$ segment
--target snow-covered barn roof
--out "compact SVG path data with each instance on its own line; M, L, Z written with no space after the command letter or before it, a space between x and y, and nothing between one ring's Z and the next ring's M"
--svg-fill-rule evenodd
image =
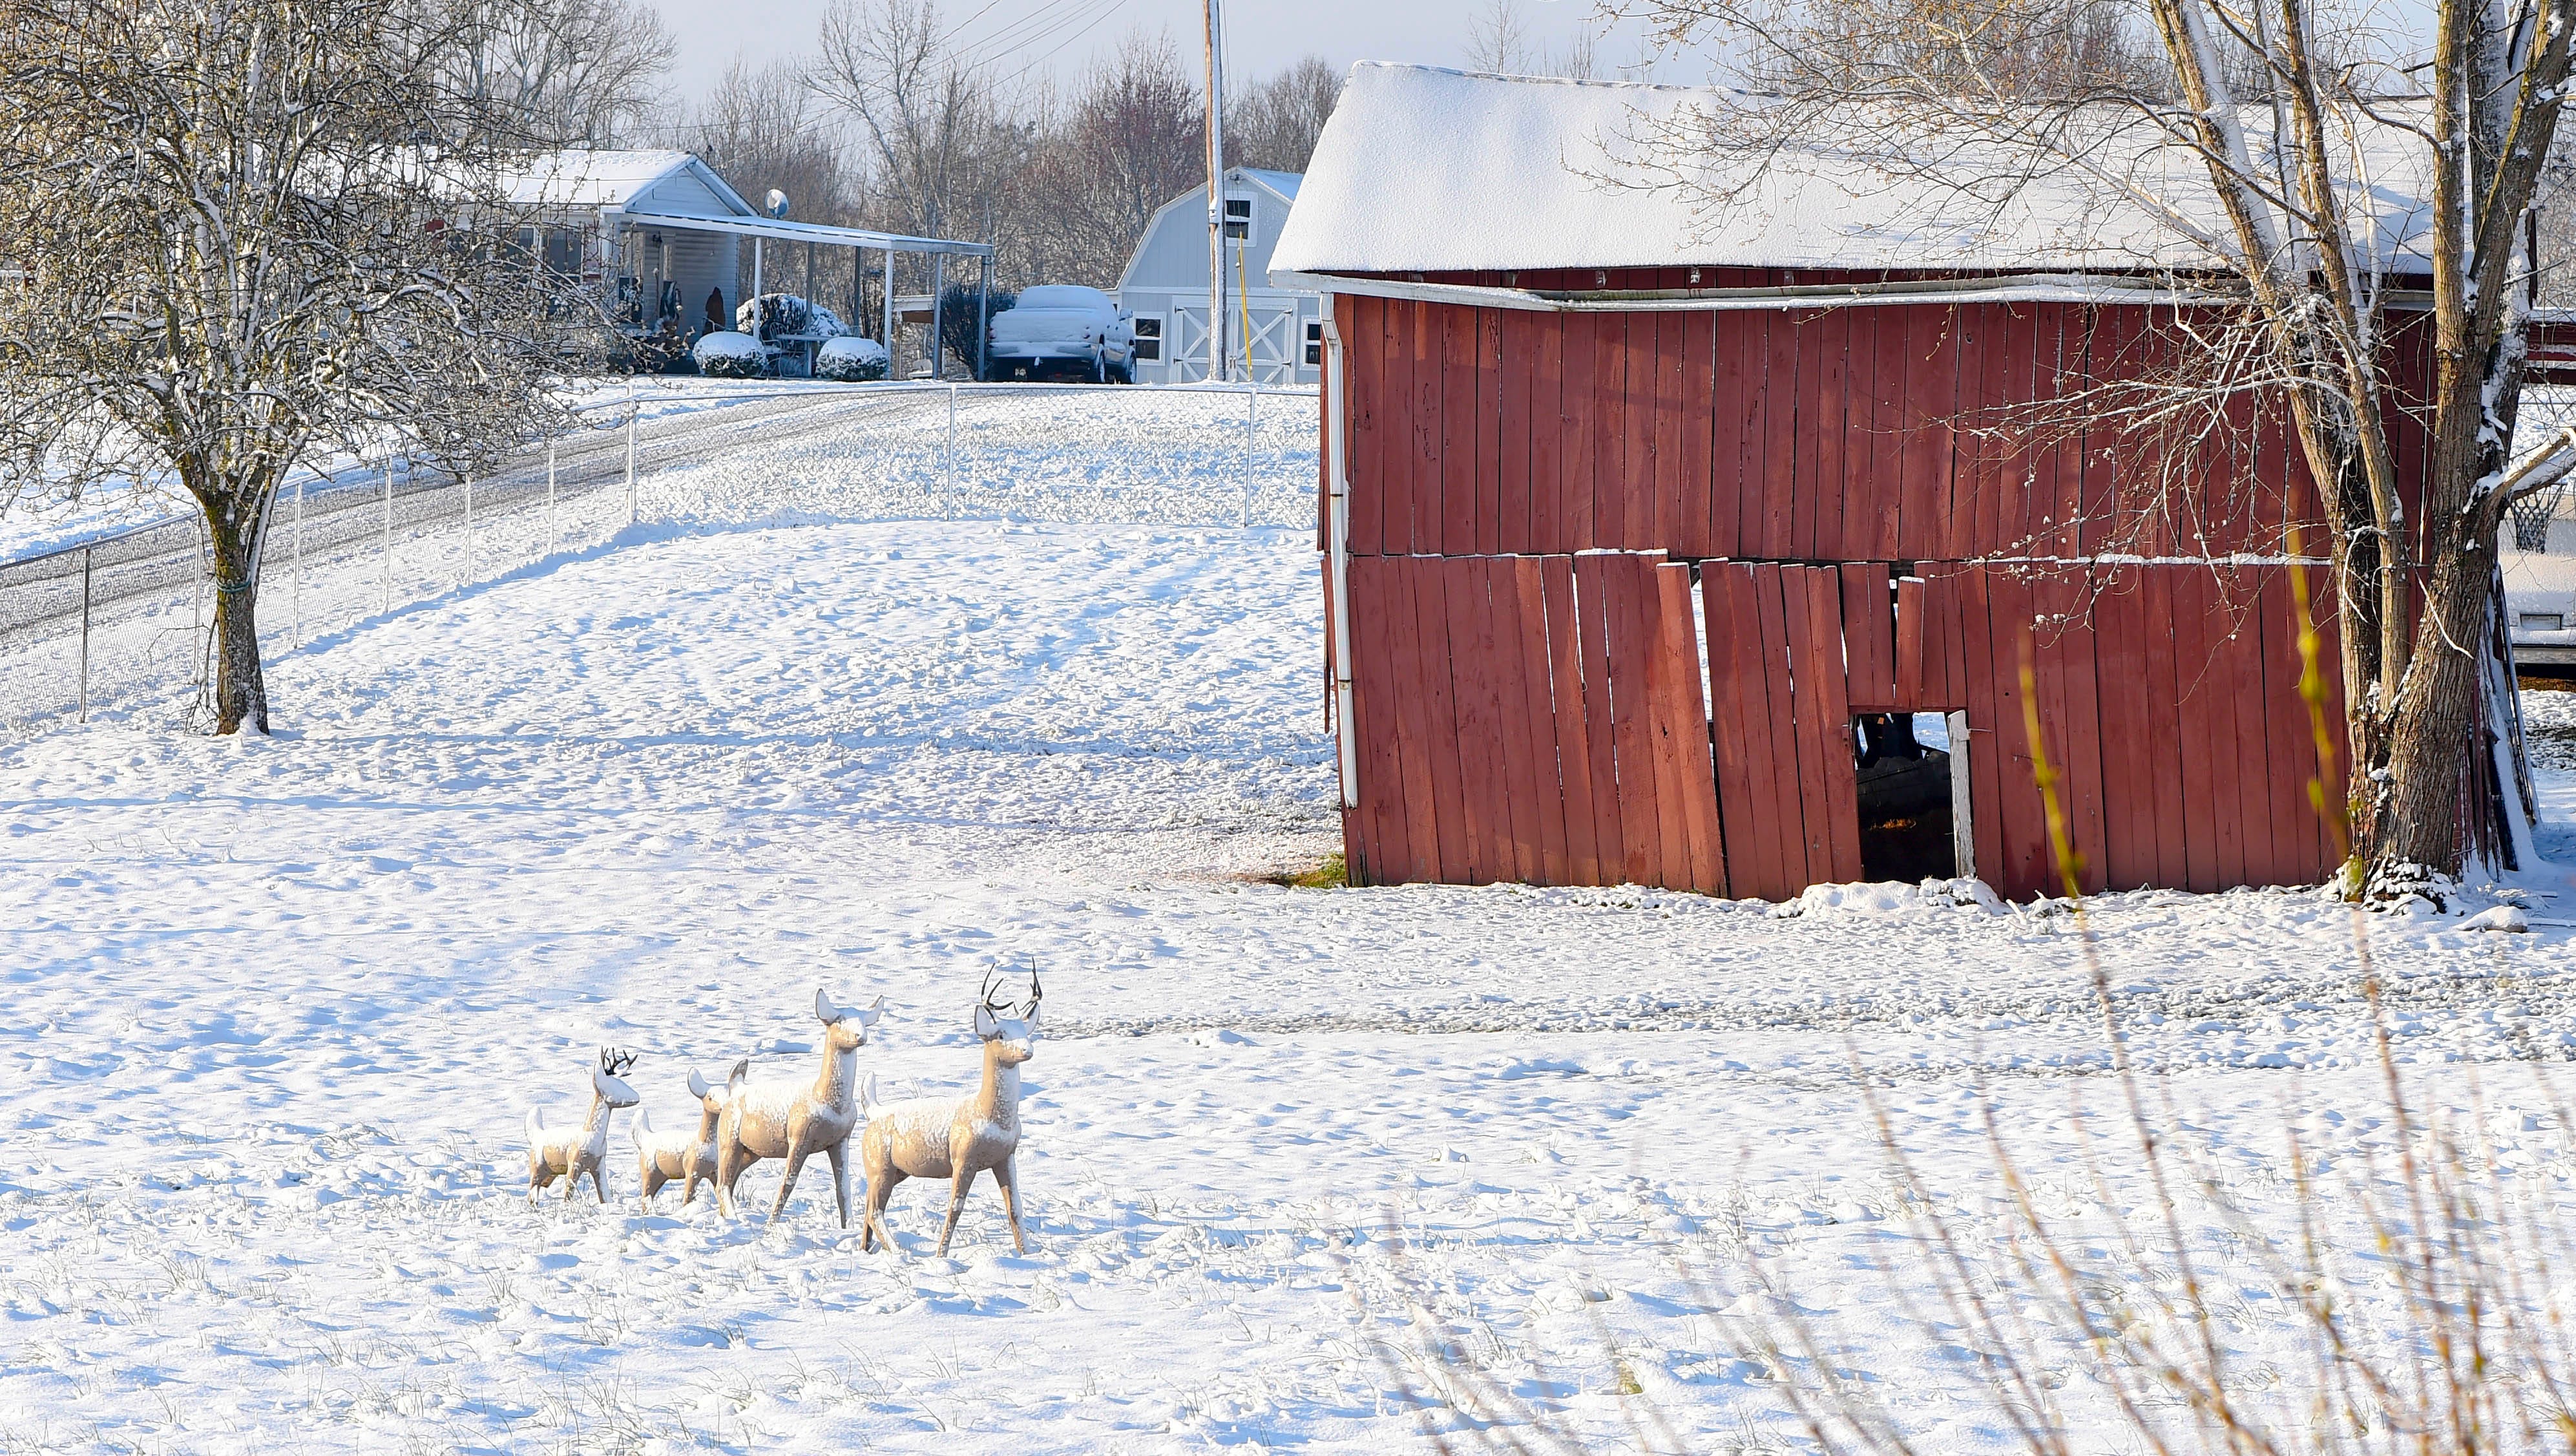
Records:
M1938 160L1896 168L1848 143L1754 155L1699 149L1683 157L1643 141L1704 116L1761 104L1740 93L1708 89L1499 76L1365 61L1354 67L1305 174L1300 198L1271 260L1274 273L1380 273L1697 265L1854 270L1947 270L2014 273L2204 268L2211 262L2189 231L2227 232L2199 158L2162 140L2151 122L2108 119L2084 149L2088 164L2048 170L1998 201L1991 178L2020 174L2001 146L1948 141ZM2351 172L2372 182L2347 192L2357 231L2404 271L2420 257L2431 214L2428 149L2399 127L2357 121Z

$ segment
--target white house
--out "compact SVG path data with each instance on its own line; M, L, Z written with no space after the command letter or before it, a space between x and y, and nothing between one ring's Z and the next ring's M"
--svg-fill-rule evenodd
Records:
M889 234L775 218L749 204L702 159L677 150L570 149L532 157L504 178L512 203L529 211L533 222L520 230L531 254L559 273L581 276L615 298L622 327L649 337L669 325L684 339L693 338L705 325L709 294L722 291L725 328L746 293L791 292L828 301L854 300L871 275L891 285L893 270L883 265L896 252L928 254L941 273L949 259L979 260L989 282L990 245ZM901 320L904 310L889 306L879 317ZM871 269L866 256L872 250L887 256ZM830 250L850 248L846 260Z
M1295 202L1301 179L1298 174L1234 167L1225 173L1228 232L1226 346L1235 363L1229 373L1268 384L1309 384L1319 379L1321 350L1318 294L1271 286L1268 275L1271 252ZM1192 382L1208 377L1209 258L1206 189L1202 184L1162 205L1148 223L1116 287L1120 306L1134 316L1137 338L1136 379L1141 383Z

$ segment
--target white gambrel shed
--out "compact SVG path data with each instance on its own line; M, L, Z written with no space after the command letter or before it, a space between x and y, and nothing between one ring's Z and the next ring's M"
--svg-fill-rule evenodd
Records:
M1312 384L1319 378L1319 297L1315 292L1273 286L1269 279L1270 255L1294 207L1302 179L1299 174L1237 167L1225 173L1229 222L1241 220L1243 236L1227 244L1228 340L1240 373L1264 384ZM1138 341L1136 380L1149 383L1195 382L1207 378L1209 281L1206 189L1203 184L1166 202L1149 220L1115 290L1121 307L1135 317Z

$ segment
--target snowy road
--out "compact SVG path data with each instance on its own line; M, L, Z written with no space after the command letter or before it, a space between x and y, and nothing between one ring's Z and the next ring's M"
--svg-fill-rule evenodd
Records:
M1404 1388L1437 1389L1443 1370L1371 1353L1428 1303L1473 1359L1600 1450L1631 1441L1610 1354L1697 1451L1788 1449L1793 1433L1740 1335L1674 1272L1686 1257L1731 1295L1748 1248L1849 1326L1943 1451L2002 1449L1945 1343L1868 1272L1899 1226L1849 1068L1884 1076L1901 1134L1957 1199L1985 1191L1981 1117L1991 1101L2039 1166L2070 1159L2105 1056L2070 921L1872 891L1798 915L1639 890L1286 890L1251 877L1334 845L1310 532L909 521L672 533L525 572L350 630L278 664L279 739L221 744L116 720L0 746L0 1136L0 1450L986 1450L1403 1449L1419 1439ZM607 1207L520 1202L519 1116L532 1098L563 1120L595 1043L630 1045L656 1127L681 1124L689 1068L813 1066L812 988L891 1003L860 1062L891 1096L963 1086L975 1063L966 1013L986 967L1034 955L1046 970L1048 1035L1026 1072L1029 1257L1012 1257L990 1185L975 1192L950 1260L931 1256L939 1195L914 1182L895 1197L900 1253L861 1255L811 1169L778 1230L674 1203L640 1214L620 1115ZM2097 920L2134 1053L2171 1082L2192 1144L2260 1203L2283 1125L2335 1156L2378 1139L2347 917L2307 892L2113 897ZM2572 1168L2529 1059L2576 1049L2568 929L2485 936L2422 916L2372 928L2404 1059L2438 1102L2482 1096L2498 1152L2523 1151L2533 1198L2564 1203ZM2557 838L2576 815L2576 764L2545 771ZM2229 1335L2258 1357L2290 1338L2257 1310ZM2576 893L2548 871L2535 913L2576 919ZM2576 732L2570 699L2533 701L2537 723Z

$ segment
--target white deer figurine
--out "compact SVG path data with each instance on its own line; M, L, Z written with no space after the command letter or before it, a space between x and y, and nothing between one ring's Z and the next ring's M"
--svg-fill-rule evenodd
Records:
M814 1010L826 1030L822 1069L809 1083L790 1078L747 1082L747 1064L737 1065L727 1089L719 1128L716 1186L720 1207L728 1217L735 1211L735 1187L744 1170L761 1159L784 1158L786 1167L769 1215L772 1222L780 1215L806 1159L818 1151L829 1156L841 1224L846 1229L850 1208L846 1142L858 1122L856 1052L865 1044L866 1030L882 1016L884 997L864 1012L837 1007L824 990L817 988Z
M579 1128L552 1134L545 1129L541 1109L532 1106L525 1115L524 1127L528 1142L529 1174L528 1198L531 1202L558 1177L566 1179L566 1200L570 1201L582 1176L590 1176L600 1203L606 1203L602 1170L609 1137L609 1121L613 1110L638 1105L638 1095L621 1077L636 1061L634 1053L603 1047L591 1076L593 1099L587 1115Z
M945 1256L974 1175L989 1170L1000 1189L1016 1252L1027 1252L1016 1197L1014 1154L1019 1142L1020 1066L1032 1057L1038 1036L1042 989L1032 965L1029 998L1015 1017L1007 1004L995 1000L989 976L973 1020L983 1047L983 1074L977 1093L961 1099L922 1098L869 1107L861 1151L867 1210L862 1229L863 1252L880 1234L891 1247L895 1245L882 1216L895 1186L906 1178L945 1178L951 1183L951 1196L937 1252ZM873 1077L863 1100L874 1104Z
M700 1073L692 1069L687 1084L691 1095L699 1100L700 1112L694 1132L653 1133L647 1113L640 1108L630 1128L630 1138L637 1150L642 1205L648 1212L655 1194L670 1181L684 1181L683 1207L694 1201L695 1189L701 1181L714 1185L718 1169L717 1140L719 1122L726 1103L726 1089L709 1085ZM747 1070L748 1062L737 1062L731 1077L740 1078Z

